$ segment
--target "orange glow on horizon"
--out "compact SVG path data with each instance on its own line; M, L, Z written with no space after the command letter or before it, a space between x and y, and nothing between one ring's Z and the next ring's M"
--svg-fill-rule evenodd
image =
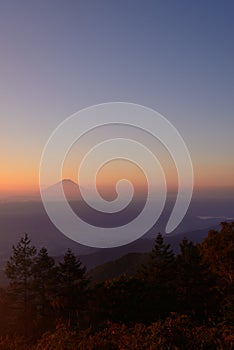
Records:
M0 178L0 195L15 194L27 194L34 193L39 191L39 159L32 159L29 163L28 159L10 163L5 160L5 166L1 167ZM234 170L231 162L226 163L221 166L200 159L193 162L194 168L194 189L211 189L234 188ZM143 173L137 166L130 162L124 161L119 161L115 160L104 166L99 172L97 176L97 185L101 192L105 193L114 193L116 183L122 178L126 178L134 184L139 189L145 188L146 181ZM166 162L162 165L165 174L169 191L177 191L177 173L174 165ZM63 174L63 178L67 178L72 180L77 183L77 163L73 162L64 167ZM51 183L45 184L45 186L49 186L56 182L51 174Z

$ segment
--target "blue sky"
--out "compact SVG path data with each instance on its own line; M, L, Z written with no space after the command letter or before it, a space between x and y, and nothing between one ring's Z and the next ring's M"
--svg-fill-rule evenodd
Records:
M114 101L135 102L155 109L169 119L181 133L190 149L198 181L201 185L234 186L233 138L234 120L234 5L233 1L150 1L106 0L62 1L58 0L24 1L0 0L0 43L1 47L0 68L0 105L1 127L0 135L2 188L22 186L24 177L30 183L36 182L40 157L45 142L55 127L68 116L80 109L98 103ZM18 175L13 185L14 174Z

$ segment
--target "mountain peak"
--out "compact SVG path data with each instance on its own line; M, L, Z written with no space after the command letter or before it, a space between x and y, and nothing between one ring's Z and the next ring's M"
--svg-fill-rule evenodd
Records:
M72 180L70 179L62 179L62 180L52 185L44 190L47 194L48 195L50 196L51 200L63 200L63 197L61 197L60 188L61 184L63 188L63 190L67 198L72 199L78 199L80 198L79 189L79 185Z
M70 184L79 185L72 180L70 179L62 179L61 183L62 181L62 184Z

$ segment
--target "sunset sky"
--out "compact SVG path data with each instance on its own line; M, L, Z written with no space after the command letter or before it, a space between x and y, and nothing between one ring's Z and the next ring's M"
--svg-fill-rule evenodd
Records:
M115 101L131 102L147 106L156 110L163 115L177 128L187 144L194 166L196 187L234 188L234 139L233 135L234 125L234 2L229 0L186 1L90 0L77 1L44 0L40 1L20 0L0 0L0 116L1 120L0 139L0 194L36 191L38 187L38 173L41 154L48 137L58 124L80 109L99 103ZM63 176L76 180L72 162L68 162ZM165 163L168 173L168 183L173 187L176 183L174 170ZM108 182L111 173L121 172L121 165L116 171L116 166L103 175L103 182Z

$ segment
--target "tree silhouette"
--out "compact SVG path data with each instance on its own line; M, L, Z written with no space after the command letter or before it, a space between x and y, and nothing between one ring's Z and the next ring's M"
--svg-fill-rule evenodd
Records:
M139 272L138 276L145 282L146 289L145 296L145 311L149 320L154 320L164 315L173 310L175 304L174 300L175 298L173 289L175 277L175 260L173 251L171 249L169 244L165 244L163 237L159 232L156 238L155 244L149 256L148 264L143 265Z
M198 317L207 317L212 310L214 299L214 276L209 272L207 264L202 261L202 257L198 246L185 238L180 245L180 253L177 257L177 284L175 287L177 291L177 300L179 304L179 312L190 313Z
M28 332L30 313L31 306L30 299L31 301L32 285L32 275L33 259L36 253L36 248L31 245L31 241L26 233L25 233L16 246L13 245L13 253L9 260L8 260L5 272L7 276L10 280L9 292L13 297L13 304L15 308L15 316L22 318L23 331L26 337Z
M142 266L140 273L141 277L146 280L154 282L164 279L163 280L167 279L169 273L171 275L171 271L174 261L174 254L169 244L165 244L163 237L159 232L156 238L155 244L149 256L148 264Z
M47 249L43 247L39 252L35 259L32 271L33 278L32 285L34 297L33 299L36 307L36 310L38 325L42 329L47 329L51 321L51 317L53 316L52 309L52 304L53 300L56 295L57 291L57 270L54 259L48 255Z
M70 249L68 249L64 257L62 262L59 263L58 273L59 283L59 307L62 312L62 317L69 321L71 325L74 324L78 317L78 313L82 311L85 299L85 290L89 282L86 273L86 268L82 264L79 258L76 257Z

